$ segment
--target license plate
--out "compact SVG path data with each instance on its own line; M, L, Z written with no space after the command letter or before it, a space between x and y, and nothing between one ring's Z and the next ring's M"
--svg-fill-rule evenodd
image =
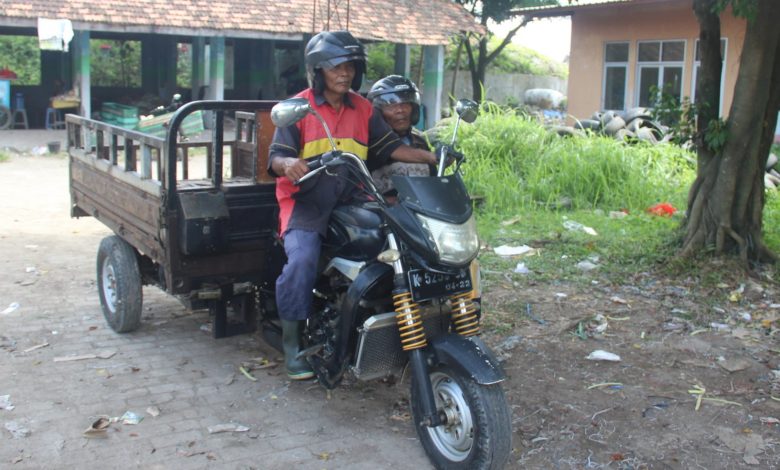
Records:
M413 299L417 302L437 297L447 296L472 290L472 282L469 269L462 269L456 274L449 274L437 273L424 270L410 270L408 273L409 284Z

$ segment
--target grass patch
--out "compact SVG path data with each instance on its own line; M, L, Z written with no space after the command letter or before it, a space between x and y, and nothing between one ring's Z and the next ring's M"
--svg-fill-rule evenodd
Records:
M659 202L669 202L678 207L684 206L687 189L695 176L694 155L672 145L626 144L609 138L593 136L586 138L563 138L547 130L536 120L488 103L482 106L482 113L474 124L461 126L460 147L469 160L463 168L464 180L472 193L484 196L482 211L491 214L504 214L542 208L555 208L621 210L637 211Z
M9 161L10 159L10 155L5 152L1 151L0 152L0 163Z
M584 290L629 286L664 296L676 291L689 305L673 314L702 327L729 316L721 312L741 308L750 300L733 301L730 294L755 279L772 282L780 279L780 266L753 266L749 273L736 257L713 257L706 253L684 259L677 256L684 234L681 226L689 189L695 177L695 154L672 145L628 144L597 136L563 138L545 128L535 120L491 104L483 104L478 121L460 126L459 148L468 158L462 169L469 192L480 197L476 212L482 243L488 247L480 253L482 284L490 300L491 315L486 316L485 327L507 335L519 321L526 321L523 292L556 288L560 285L576 285ZM780 255L780 191L767 191L763 216L764 241L773 252ZM508 258L495 255L494 247L527 245L535 249L533 254ZM661 202L672 204L679 212L669 218L652 214L647 209ZM592 270L582 270L582 262L598 266ZM451 136L452 124L440 135ZM582 225L595 230L595 235L582 230ZM526 272L515 272L521 262Z
M564 138L546 129L536 120L487 102L482 107L480 116L475 123L461 126L459 145L467 160L462 169L468 190L483 197L477 212L482 240L491 246L525 244L538 249L538 255L515 259L504 259L487 250L480 258L490 280L490 271L514 278L550 281L564 280L589 282L596 276L617 282L638 272L654 269L671 257L679 245L681 216L661 217L647 213L647 208L665 201L682 211L685 207L688 189L695 176L695 155L672 145L627 144L599 136ZM563 223L577 223L594 229L597 235L567 228ZM586 272L576 266L585 260L600 266L597 270ZM519 260L531 271L526 275L513 273ZM627 213L625 217L613 217L618 212ZM510 225L503 222L517 220ZM442 134L450 135L451 129Z
M502 225L502 221L495 217L483 215L479 217L480 235L491 249L501 245L529 245L537 250L530 256L507 258L496 255L492 250L485 250L479 258L487 274L507 274L516 280L590 282L594 276L618 283L640 272L655 269L675 252L679 235L679 217L660 217L644 213L629 214L622 218L612 218L604 211L582 210L567 212L557 212L538 209L525 212L511 220L518 220L510 225ZM580 230L570 230L563 225L567 221L581 224L595 230L596 236ZM577 265L582 262L589 262L599 267L593 271L584 271ZM529 274L514 274L515 267L521 262L528 268Z

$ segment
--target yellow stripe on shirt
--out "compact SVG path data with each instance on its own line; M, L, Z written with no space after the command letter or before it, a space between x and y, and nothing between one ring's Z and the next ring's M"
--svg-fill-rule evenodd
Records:
M332 150L332 148L328 139L324 138L308 142L304 145L300 153L300 157L305 159L317 156ZM367 159L368 150L367 146L363 145L352 139L347 138L343 139L336 138L334 140L338 149L346 152L353 153L363 160Z

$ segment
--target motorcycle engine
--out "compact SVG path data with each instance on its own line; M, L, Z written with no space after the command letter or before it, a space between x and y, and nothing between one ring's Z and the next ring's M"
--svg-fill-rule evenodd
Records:
M335 295L335 299L330 298L319 291L315 292L315 310L308 322L304 342L307 353L307 360L314 370L320 383L329 389L335 388L341 380L344 372L344 366L338 362L337 353L337 347L340 337L341 316L339 308L340 302L346 292L346 288L334 290L343 292Z

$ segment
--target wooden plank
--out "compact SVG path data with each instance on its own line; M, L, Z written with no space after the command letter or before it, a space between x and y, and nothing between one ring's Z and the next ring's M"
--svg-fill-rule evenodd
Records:
M113 133L110 136L111 143L110 144L110 161L112 165L117 165L118 159L118 136Z
M270 117L270 111L256 111L256 129L257 143L256 147L257 161L256 167L257 181L263 183L275 182L275 178L268 173L269 150L275 129Z
M159 217L160 198L118 180L107 173L97 170L94 166L86 165L77 160L71 160L71 190L72 204L99 220L116 233L124 238L137 249L159 263L164 262L164 245L161 236L161 229Z
M94 167L98 171L106 173L112 177L149 194L154 197L160 198L162 193L161 181L153 180L143 180L139 178L137 173L123 171L121 168L106 161L97 159L90 155L86 155L82 150L71 149L71 159L76 160L85 165Z
M152 163L151 152L151 147L146 144L141 144L142 157L141 166L141 170L140 174L142 179L151 179L151 167Z
M144 232L149 232L156 238L159 226L159 209L160 199L129 185L123 183L111 177L88 166L81 165L75 162L71 169L73 188L77 191L86 194L99 206L105 211L118 214L123 217L118 221L128 220L132 225L140 227Z
M131 138L125 136L125 143L124 147L125 153L125 171L136 171L136 156L135 147L133 142Z

